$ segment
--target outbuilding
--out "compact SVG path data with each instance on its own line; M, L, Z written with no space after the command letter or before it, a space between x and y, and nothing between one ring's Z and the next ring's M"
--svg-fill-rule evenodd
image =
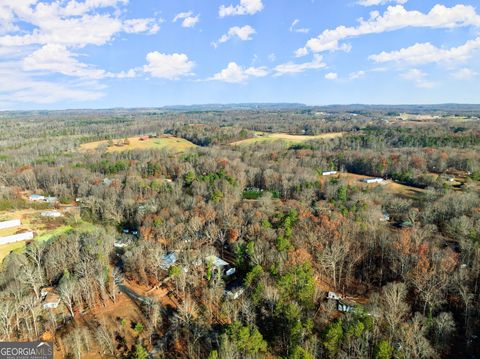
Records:
M41 297L43 301L41 306L45 309L55 309L59 306L61 299L60 295L57 293L54 287L46 287L41 289Z

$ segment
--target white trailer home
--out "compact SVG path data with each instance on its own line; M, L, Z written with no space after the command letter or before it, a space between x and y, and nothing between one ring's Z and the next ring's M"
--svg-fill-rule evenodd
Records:
M383 178L366 178L368 179L364 179L363 182L367 184L382 183L385 181Z
M21 225L21 220L19 219L14 219L16 220L12 220L1 222L0 223L0 230L3 229L7 229L17 227Z
M32 240L34 236L33 232L26 232L17 234L9 236L1 237L0 238L0 245L18 242L23 241Z

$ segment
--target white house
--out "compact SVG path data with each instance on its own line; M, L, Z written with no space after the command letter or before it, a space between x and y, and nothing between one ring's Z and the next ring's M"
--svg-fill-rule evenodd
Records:
M5 229L17 227L21 225L21 220L19 219L14 219L16 220L12 220L1 222L0 223L0 229Z
M338 173L337 171L324 171L323 173L322 171L322 176L327 176L334 175Z
M382 182L386 181L382 178L368 178L361 181L368 184L380 183L384 183Z
M177 261L177 256L175 252L171 252L162 256L161 261L162 259L162 262L160 266L161 269L166 270L170 269Z
M220 258L217 257L212 255L213 256L208 256L206 259L208 263L210 263L214 266L218 268L223 268L229 265L228 262L225 261Z
M236 269L235 267L231 267L228 262L227 262L222 259L212 255L213 256L208 256L206 259L207 263L209 263L220 273L224 273L227 277L232 275L236 273Z

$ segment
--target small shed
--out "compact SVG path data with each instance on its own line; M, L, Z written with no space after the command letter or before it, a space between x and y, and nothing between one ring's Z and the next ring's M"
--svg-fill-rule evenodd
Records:
M41 297L43 301L41 306L45 309L57 309L61 301L61 297L60 296L56 291L54 287L46 287L41 289Z
M114 243L114 247L117 248L123 248L128 246L128 244L124 242L116 241Z
M240 280L236 280L226 285L225 290L225 296L231 300L235 300L239 298L244 294L245 290L243 286L242 285L242 281Z
M60 296L56 293L48 293L46 297L43 302L43 308L46 309L54 309L58 308L59 305L61 300Z
M342 298L339 294L330 291L327 295L327 299L334 300L341 300Z
M380 216L380 221L382 222L386 222L390 221L390 215L388 213L384 212L383 211L381 218Z

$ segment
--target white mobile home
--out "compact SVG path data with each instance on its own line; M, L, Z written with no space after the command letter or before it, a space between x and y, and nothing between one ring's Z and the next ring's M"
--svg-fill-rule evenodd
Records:
M21 221L18 219L14 220L12 220L8 221L0 222L0 229L7 229L17 227L21 225Z
M26 232L24 233L17 234L9 236L1 237L0 238L0 245L5 244L12 243L29 240L32 240L34 236L32 232Z
M45 201L45 196L36 194L32 194L31 196L30 194L29 200L32 202L41 202Z
M382 183L385 181L383 178L369 178L362 180L362 181L367 184Z
M324 171L323 173L322 171L322 176L326 176L335 175L339 172L335 171Z

